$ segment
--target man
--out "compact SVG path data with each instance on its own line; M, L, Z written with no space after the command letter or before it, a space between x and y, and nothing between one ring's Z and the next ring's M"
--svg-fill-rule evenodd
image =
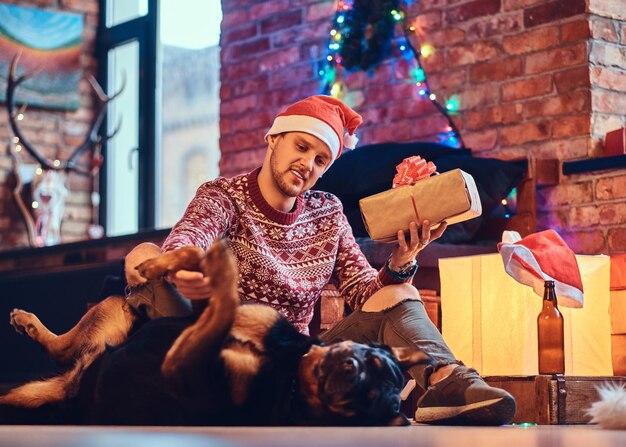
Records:
M331 165L345 147L353 148L357 140L354 133L362 121L361 116L339 100L325 96L313 96L297 102L278 115L265 137L268 147L262 167L250 173L229 179L222 178L206 183L200 187L181 220L177 223L161 248L151 244L141 244L126 257L127 278L131 291L127 301L150 318L165 315L178 315L190 312L189 302L178 295L170 283L188 300L206 300L210 295L210 279L197 272L179 271L167 282L147 283L135 273L134 267L144 260L164 251L190 245L208 248L217 238L225 238L237 259L240 272L239 292L242 302L260 302L274 307L302 332L307 333L315 304L326 284L333 282L354 312L321 336L322 340L341 338L364 342L378 342L393 346L416 346L431 355L438 362L435 370L418 366L409 372L427 391L419 402L415 417L417 422L434 423L496 425L510 422L515 412L515 400L505 391L488 386L475 371L467 368L457 361L426 314L418 292L410 283L417 269L416 256L429 242L440 237L446 227L445 222L432 232L428 221L424 221L420 229L413 221L408 234L398 231L398 241L387 264L379 272L371 267L355 241L339 200L331 194L311 190L317 180Z

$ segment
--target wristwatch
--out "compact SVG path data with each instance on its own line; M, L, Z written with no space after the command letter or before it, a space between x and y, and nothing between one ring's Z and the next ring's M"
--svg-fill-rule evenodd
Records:
M415 274L417 267L417 261L414 259L408 262L401 266L395 266L392 262L390 257L387 263L388 269L394 274L400 277L407 278Z

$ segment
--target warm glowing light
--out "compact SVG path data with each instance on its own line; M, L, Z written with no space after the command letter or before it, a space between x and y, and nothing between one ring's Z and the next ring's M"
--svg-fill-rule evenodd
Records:
M327 58L328 61L332 61L333 59L334 58L330 55L328 55Z
M21 152L22 148L22 146L18 144L17 146L16 144L15 151L17 152Z
M509 204L508 203L507 199L502 199L501 202L501 204L505 206Z
M33 201L31 205L31 206L33 209L37 209L39 206L38 202L37 201Z
M420 49L420 55L426 58L430 56L434 53L434 48L432 45L428 44L423 44Z
M56 167L60 166L61 163L60 160L57 159L53 161L53 165Z
M432 92L429 96L429 99L433 101L436 100L436 95L433 93Z
M37 167L35 171L35 174L39 176L40 175L43 173L43 169L41 167Z
M17 116L17 120L21 121L22 120L24 119L24 115L23 113L19 113Z
M403 16L403 13L396 10L392 10L391 13L394 19L394 20L398 21L402 20Z
M334 40L337 42L339 42L340 41L342 36L341 35L340 33L336 33L334 36Z
M337 30L333 29L330 31L330 35L333 36L335 36L337 34Z
M19 143L20 139L18 138L20 137L14 136L12 140L14 144L15 143Z

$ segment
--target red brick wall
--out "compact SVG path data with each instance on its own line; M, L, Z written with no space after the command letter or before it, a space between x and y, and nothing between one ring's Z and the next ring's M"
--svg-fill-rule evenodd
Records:
M602 139L606 131L625 126L626 99L626 11L622 0L421 0L413 4L407 16L425 31L421 41L433 44L437 52L423 63L433 90L440 97L459 94L462 112L454 118L474 155L507 159L522 157L576 159L600 155ZM323 58L335 2L316 0L274 0L262 2L223 0L222 51L221 170L227 177L260 165L266 149L262 139L275 113L294 100L320 92L314 60ZM539 227L558 229L578 253L602 253L626 251L626 182L626 171L619 170L564 177L559 184L541 186L538 193ZM362 72L348 76L347 83L356 109L365 117L359 135L362 144L386 141L434 140L444 123L427 99L415 99L415 87L406 81L400 61L392 58L379 67L371 78Z
M81 99L80 107L77 111L65 112L29 108L22 126L27 139L47 156L52 158L56 153L57 147L61 148L61 157L66 155L62 149L78 146L88 129L92 116L92 91L87 81L83 78L80 83ZM25 225L13 200L12 188L15 183L11 173L13 161L8 151L8 144L13 135L9 127L5 105L0 103L0 249L28 246L28 238ZM22 6L83 14L83 41L81 59L81 64L85 73L96 74L97 63L93 55L98 17L98 0L5 0L1 2ZM86 231L91 216L90 193L92 189L92 180L75 174L70 174L67 184L71 192L67 199L62 232L63 242L86 239Z

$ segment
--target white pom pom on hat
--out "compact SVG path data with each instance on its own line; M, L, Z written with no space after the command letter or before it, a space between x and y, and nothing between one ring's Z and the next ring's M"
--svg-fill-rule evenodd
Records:
M328 146L331 152L333 161L340 156L343 148L354 149L358 141L355 131L362 122L362 117L343 102L331 96L317 95L303 99L289 106L275 118L273 124L265 136L266 142L268 136L288 132L305 132L318 138Z

